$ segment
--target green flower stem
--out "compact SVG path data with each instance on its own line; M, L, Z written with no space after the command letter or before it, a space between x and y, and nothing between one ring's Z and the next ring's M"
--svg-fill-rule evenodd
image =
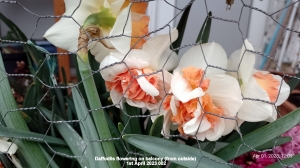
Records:
M27 125L20 112L20 111L7 112L10 110L18 109L18 107L12 94L12 93L7 77L8 76L4 73L5 69L2 58L1 53L0 55L0 108L1 106L0 111L2 117L1 124L4 121L8 128L12 128L21 130L30 131ZM18 139L14 139L14 143L18 145L18 151L22 153L23 156L27 162L30 167L47 167L48 163L48 162L38 144L35 142L26 141Z
M80 57L77 58L78 62L79 69L85 90L88 100L91 109L98 109L102 107L100 100L92 74L89 68L90 68L90 64L88 60L88 56L87 52L79 52ZM112 138L105 116L104 112L101 108L100 110L96 110L92 112L93 117L95 125L101 139L103 140L107 140L111 138ZM114 158L117 157L117 154L113 141L109 140L110 141L105 141L101 142L106 157L110 157L110 156ZM108 161L109 166L115 168L121 167L120 162L118 161Z

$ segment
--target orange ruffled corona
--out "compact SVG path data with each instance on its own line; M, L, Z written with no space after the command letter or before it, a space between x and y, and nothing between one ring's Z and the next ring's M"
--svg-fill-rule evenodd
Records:
M194 118L194 112L197 108L198 102L200 99L201 105L204 111L202 112L208 112L212 114L205 114L205 115L212 126L213 127L215 122L219 122L220 118L214 115L219 115L220 116L224 114L224 110L220 107L216 107L213 103L209 94L205 94L205 95L201 97L201 99L196 98L192 99L185 103L179 102L176 108L177 108L177 114L175 117L172 113L171 118L171 122L179 124L178 129L181 134L184 134L183 127L184 124ZM182 77L187 80L191 87L194 89L198 87L201 87L204 92L208 89L210 80L206 79L202 79L204 74L204 70L200 69L190 66L191 67L183 68L182 71ZM170 107L171 97L173 96L168 95L165 99L164 103L163 104L163 108L167 111L171 109Z
M203 91L206 91L208 88L210 80L206 79L202 79L204 74L204 71L201 69L200 69L190 66L191 67L183 68L182 70L183 78L185 78L193 89L198 88L196 87L201 87ZM201 85L200 86L200 81L201 83ZM202 80L203 80L202 83L201 80Z
M134 12L141 14L145 14L147 9L148 3L146 2L136 2L132 4L131 7L131 11ZM121 10L125 8L130 4L130 0L125 0L125 1L122 6L121 9Z
M143 45L146 41L146 38L142 36L144 36L148 34L149 32L148 27L150 19L148 16L143 16L137 20L135 19L132 20L132 35L130 36L134 37L131 39L131 48L136 49L141 49ZM135 12L135 13L144 15L146 12L148 4L147 2L136 2L138 3L133 3L131 6L131 12ZM128 6L130 2L129 0L126 0L123 5L121 9L122 9Z
M148 16L143 16L141 20L139 21L132 21L132 36L133 38L131 40L131 48L137 49L141 49L143 45L146 41L146 38L142 36L144 36L147 35L149 31L148 28L148 26L150 19Z
M137 80L138 79L133 77L138 75L138 71L142 71L142 74L148 74L154 72L150 69L146 68L141 70L136 69L132 69L129 71L127 71L116 76L115 80L112 82L106 81L106 84L109 90L115 89L118 93L124 94L125 92L125 97L133 100L140 101L147 103L153 103L151 104L157 103L159 98L152 97L151 95L146 94L146 92L142 90ZM152 84L157 90L158 88L158 82L159 80L156 74L154 74L149 76L145 76L148 82Z
M277 79L273 78L273 75L271 74L264 74L261 72L256 72L253 76L260 87L262 87L267 93L269 97L271 102L275 102L279 93L279 89L278 88L280 84L280 83Z

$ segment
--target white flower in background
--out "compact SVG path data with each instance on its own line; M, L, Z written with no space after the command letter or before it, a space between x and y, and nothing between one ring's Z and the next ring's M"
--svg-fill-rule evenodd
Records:
M248 40L245 40L242 49L236 51L230 57L228 63L228 70L238 70L238 78L237 73L233 72L228 73L236 78L240 81L243 98L258 99L267 102L243 99L243 100L244 103L239 111L238 116L239 119L250 122L258 122L258 121L273 121L277 119L277 112L275 106L281 105L287 99L290 93L290 88L280 76L274 75L266 71L260 71L253 68L255 63L255 54L251 52L245 52L245 46L247 50L251 50L254 51L253 46L248 42ZM275 103L275 106L266 102Z
M11 156L11 160L16 167L18 168L22 168L21 163L20 165L19 161L14 155L18 148L17 145L11 142L8 142L9 138L4 137L0 137L0 152L2 153L6 153L10 155Z
M160 35L149 39L142 47L142 49L133 49L126 55L120 52L122 48L115 46L116 50L114 50L107 56L103 60L100 65L101 70L100 72L110 92L113 103L119 103L123 98L123 94L129 105L141 108L145 107L151 110L158 108L160 100L166 95L165 88L168 90L168 86L170 82L170 73L165 70L172 70L177 66L178 62L177 54L169 49L170 44L177 39L178 35L177 29L174 29L170 34ZM154 73L164 67L163 73ZM145 75L137 78L133 76Z
M78 49L78 39L81 27L82 26L84 27L85 22L88 17L93 18L87 23L91 23L101 28L101 34L100 38L111 36L125 35L115 38L101 40L102 43L98 42L92 42L87 46L98 62L101 62L104 57L110 53L109 47L110 48L117 46L122 49L120 52L127 53L131 47L136 48L141 48L142 44L146 42L144 38L129 38L130 36L137 37L145 36L148 32L148 27L149 17L145 15L148 3L146 2L135 3L131 4L129 0L65 0L66 12L62 15L67 16L72 16L72 18L63 17L49 29L47 31L44 36L51 43L58 47L75 53Z
M171 88L170 93L173 95L168 95L164 101L162 107L158 110L151 112L154 114L160 112L164 113L165 117L164 126L164 134L169 135L170 126L171 127L177 124L179 132L183 134L195 135L200 140L207 140L214 141L218 139L223 135L230 133L234 129L236 125L235 117L242 104L242 98L239 85L236 79L230 76L225 74L225 71L215 68L207 67L207 65L217 66L225 69L227 65L227 57L223 48L218 43L208 43L200 46L195 46L186 52L181 59L179 65L174 71L174 75L171 81ZM227 117L233 120L221 118L223 117Z

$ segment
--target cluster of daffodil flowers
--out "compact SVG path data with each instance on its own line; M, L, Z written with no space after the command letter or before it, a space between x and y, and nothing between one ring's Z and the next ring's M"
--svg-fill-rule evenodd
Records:
M165 116L164 133L169 135L170 129L175 128L181 133L193 136L199 140L206 140L214 141L218 139L222 136L230 133L245 121L251 122L266 121L273 122L277 117L277 112L276 107L283 103L287 99L290 92L289 86L284 82L280 76L273 75L266 71L259 71L253 68L255 63L255 57L253 46L245 39L242 49L235 51L228 59L224 50L218 43L209 43L195 46L187 51L182 57L170 80L170 88L169 93L164 100L160 109L156 109L153 113L163 113Z
M56 46L75 52L79 49L78 38L80 34L80 29L86 28L87 24L100 27L101 31L98 35L100 39L96 41L90 40L87 47L95 57L100 64L101 74L106 83L107 88L110 92L110 96L114 104L120 104L122 109L122 104L125 100L129 105L150 110L154 121L158 113L164 115L163 134L170 135L170 130L178 129L181 134L191 135L200 140L206 140L214 141L236 129L242 122L273 121L277 118L276 106L282 104L288 97L290 89L280 76L273 75L268 72L254 69L255 59L254 49L246 39L240 50L236 51L228 58L223 48L217 43L200 44L189 49L180 60L175 52L170 49L170 45L178 38L178 32L176 28L168 34L160 35L149 38L148 33L149 17L145 15L148 3L129 3L129 0L106 0L102 1L92 0L81 1L80 5L70 0L65 0L66 6L66 14L73 18L63 18L45 33L45 37ZM92 18L89 23L87 18Z

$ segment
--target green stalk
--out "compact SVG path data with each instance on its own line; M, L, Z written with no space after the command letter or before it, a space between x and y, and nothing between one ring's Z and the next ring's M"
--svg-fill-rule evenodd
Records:
M7 75L4 73L5 69L2 58L1 53L0 56L0 108L0 112L3 119L2 123L4 121L8 128L12 128L21 130L30 131L25 121L22 116L20 111L7 112L10 110L17 109L18 109L17 105L13 96L12 93L8 80ZM22 153L23 157L25 158L27 162L30 167L47 167L48 163L48 162L38 144L34 142L26 141L18 139L15 139L14 143L18 146L18 151Z
M77 58L80 74L83 81L83 83L88 100L91 109L98 109L102 107L95 83L91 72L89 68L90 68L90 64L88 58L88 53L86 52L80 52L79 55L81 56ZM109 140L101 142L106 157L110 157L110 156L114 158L117 157L117 154L113 141L107 139L111 139L112 137L105 117L104 110L100 109L101 110L96 110L92 112L93 117L95 125L101 139L104 140ZM121 167L120 162L118 161L108 161L109 166L115 168Z

